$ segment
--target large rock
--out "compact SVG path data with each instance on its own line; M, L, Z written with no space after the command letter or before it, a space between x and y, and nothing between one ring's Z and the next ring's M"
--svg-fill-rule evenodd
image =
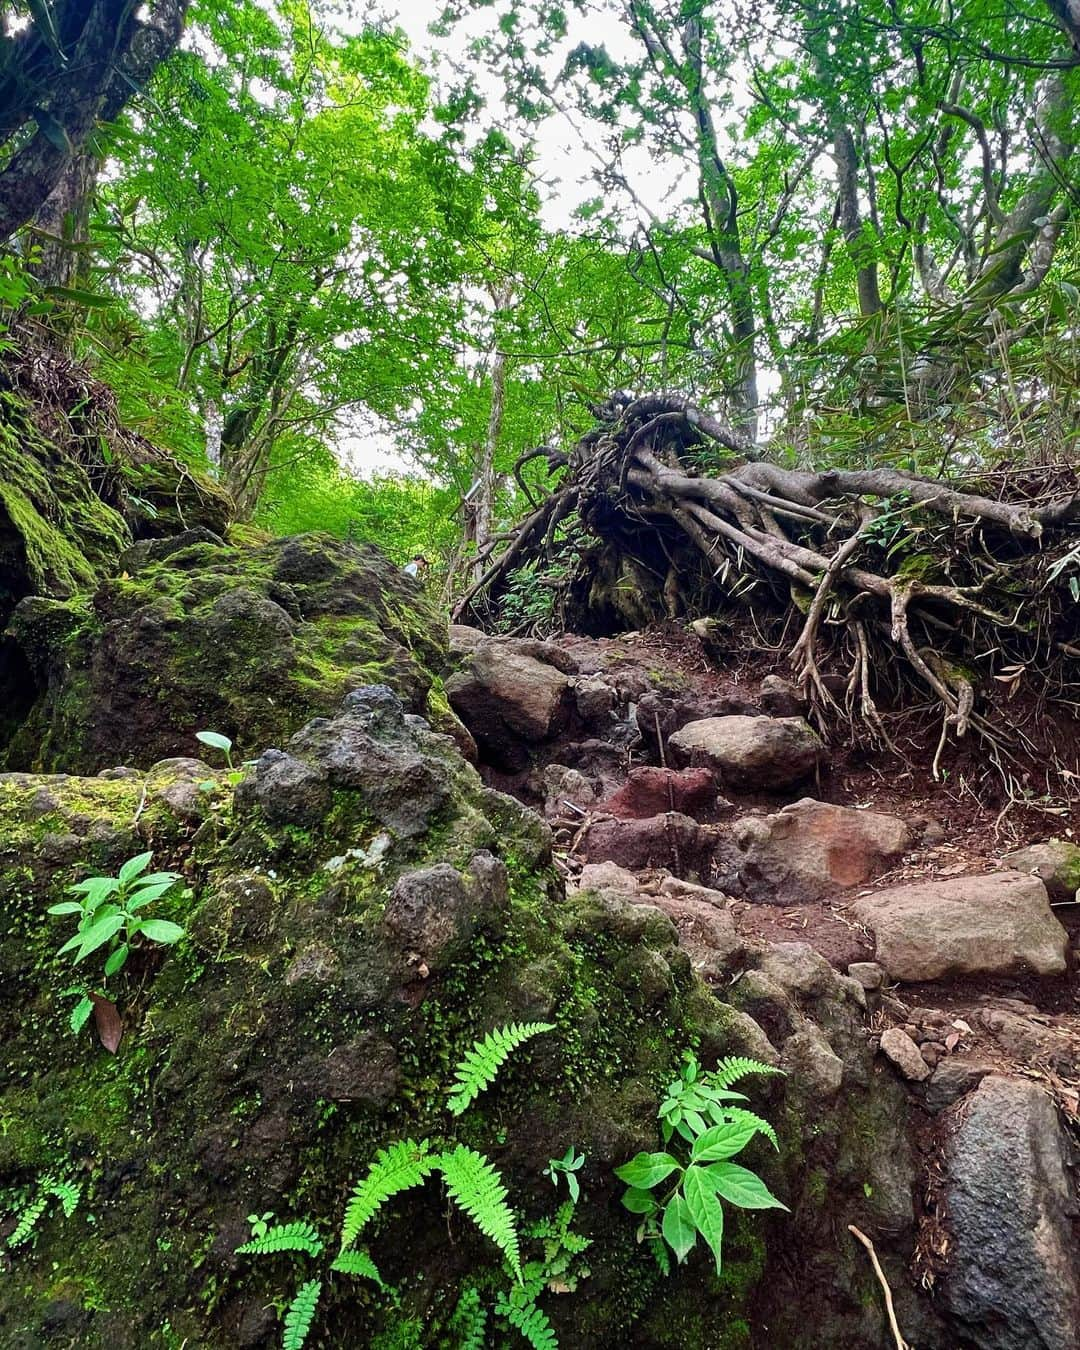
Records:
M787 788L807 778L816 768L824 751L821 740L804 719L740 716L709 717L687 724L670 737L669 744L673 755L679 762L693 766L704 765L719 775L725 787L734 791Z
M1073 1178L1076 1159L1050 1099L1036 1082L988 1075L969 1098L949 1148L947 1200L952 1246L945 1288L946 1302L963 1327L963 1342L983 1350L1077 1350L1080 1345L1080 1252L1075 1241L1074 1224L1079 1214Z
M579 851L590 863L609 860L633 870L664 867L682 874L707 875L714 844L713 831L682 814L670 812L640 820L599 819L593 822L579 845Z
M1062 902L1071 901L1080 894L1080 846L1060 839L1052 839L1045 842L1032 845L1004 856L1003 864L1011 869L1037 876L1045 885L1051 901Z
M893 979L912 982L969 974L1014 974L1061 975L1066 969L1067 934L1052 913L1042 881L1016 872L1001 872L983 876L964 876L891 888L860 899L853 907L854 916L871 930L876 940L877 959Z
M500 767L516 770L529 760L526 747L550 739L566 721L570 704L570 682L567 676L553 666L503 644L491 642L475 647L461 668L446 681L446 692L452 708L470 730L482 752Z
M908 848L911 834L903 821L892 815L837 806L806 798L766 817L746 817L737 823L732 836L739 851L736 861L745 892L750 897L809 900L865 882L884 869Z
M643 818L671 810L691 815L710 807L716 800L716 785L713 774L702 768L679 771L651 766L631 768L621 788L603 803L603 811L621 818Z
M247 547L232 547L203 529L178 538L137 543L124 557L124 575L101 583L90 603L27 597L16 609L8 629L32 671L36 700L6 749L8 768L39 766L91 772L119 761L140 765L196 750L195 733L206 728L231 736L241 753L282 741L312 716L330 714L350 688L371 683L390 684L413 710L427 710L449 730L456 721L432 680L445 661L445 626L411 580L373 547L350 545L326 535L309 535Z

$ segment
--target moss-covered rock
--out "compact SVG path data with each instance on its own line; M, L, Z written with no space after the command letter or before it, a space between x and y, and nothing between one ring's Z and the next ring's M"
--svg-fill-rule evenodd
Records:
M190 760L111 778L0 777L1 1001L8 1028L0 1055L0 1209L11 1217L45 1172L79 1178L86 1194L71 1219L50 1209L0 1285L0 1342L44 1344L56 1325L83 1347L271 1345L280 1331L263 1310L327 1263L234 1255L248 1234L245 1215L272 1210L280 1220L310 1214L331 1243L349 1189L379 1147L404 1137L473 1146L498 1166L521 1220L525 1258L543 1257L526 1226L553 1215L558 1198L541 1171L572 1144L587 1155L573 1228L593 1245L553 1282L576 1292L542 1296L564 1347L621 1345L748 1346L749 1294L762 1273L764 1248L753 1221L732 1231L725 1277L707 1277L704 1262L667 1281L634 1238L634 1219L619 1208L613 1168L639 1149L656 1146L656 1096L681 1051L723 1023L723 1008L693 976L665 918L597 896L566 902L552 869L547 828L517 803L485 788L448 738L433 733L386 689L359 691L331 721L314 721L281 750L262 755L237 790ZM496 1250L461 1216L448 1218L435 1179L389 1203L365 1235L393 1295L362 1281L327 1280L315 1344L389 1344L408 1325L421 1346L441 1344L465 1282L489 1304L509 1286ZM69 977L56 951L71 921L44 914L64 885L88 873L109 872L143 847L191 881L193 896L166 902L189 935L179 947L150 954L109 986L127 1024L119 1055L68 1034L60 993ZM557 1028L519 1050L471 1110L455 1120L445 1102L453 1065L477 1036L509 1022L545 1018Z
M210 729L232 737L242 752L282 741L312 715L331 713L347 690L362 684L387 683L416 711L424 711L434 676L445 660L445 625L416 584L374 549L315 534L244 547L228 544L208 530L193 530L171 538L138 542L121 556L119 576L103 581L91 595L62 600L31 596L20 602L7 630L33 674L37 695L3 750L8 767L91 772L118 761L143 766L165 756L192 752L196 731ZM450 730L455 721L443 699L435 697L443 726Z

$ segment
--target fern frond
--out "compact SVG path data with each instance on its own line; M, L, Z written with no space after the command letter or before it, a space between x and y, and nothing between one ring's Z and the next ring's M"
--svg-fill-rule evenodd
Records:
M726 1116L733 1121L742 1121L753 1127L768 1138L778 1152L779 1150L779 1141L773 1126L767 1121L753 1113L742 1108L730 1107L725 1109Z
M448 1330L454 1334L457 1350L485 1350L487 1343L485 1336L487 1321L487 1309L482 1305L479 1293L475 1287L470 1286L463 1290L448 1325Z
M46 1192L40 1190L36 1197L24 1207L19 1216L16 1227L7 1239L7 1246L11 1248L22 1244L29 1238L45 1210L48 1202L48 1196Z
M254 1239L236 1248L236 1254L253 1254L260 1255L291 1251L301 1251L313 1256L319 1255L323 1249L323 1244L313 1224L306 1220L298 1220L290 1223L272 1226L263 1236Z
M536 1304L531 1302L522 1307L515 1306L504 1295L500 1295L496 1304L496 1311L508 1321L534 1350L558 1350L558 1340L553 1327L546 1315Z
M497 1169L481 1154L463 1145L458 1145L453 1150L439 1155L434 1161L443 1176L452 1199L474 1222L483 1234L499 1247L520 1283L522 1277L516 1220L506 1201L507 1193Z
M82 1185L63 1178L56 1179L49 1177L42 1179L42 1187L46 1194L51 1195L59 1200L65 1217L70 1218L77 1208L82 1192Z
M545 1023L515 1023L492 1031L474 1044L455 1068L455 1082L448 1090L450 1094L449 1109L454 1116L462 1114L481 1092L493 1082L502 1065L513 1051L526 1041L539 1034L555 1030L554 1024Z
M380 1274L371 1257L366 1251L348 1250L340 1253L330 1266L332 1270L340 1273L368 1278L372 1280L381 1287L385 1287Z
M784 1072L780 1069L750 1058L730 1056L721 1060L709 1074L710 1081L717 1087L723 1089L729 1088L746 1077L753 1075L776 1075Z
M314 1279L301 1286L286 1312L283 1337L283 1350L301 1350L305 1343L312 1324L321 1292L322 1280Z
M427 1140L417 1142L407 1139L393 1142L385 1149L378 1151L366 1177L355 1187L346 1208L342 1226L340 1250L344 1251L352 1246L364 1226L383 1204L394 1195L418 1185L430 1174L435 1165L427 1151Z

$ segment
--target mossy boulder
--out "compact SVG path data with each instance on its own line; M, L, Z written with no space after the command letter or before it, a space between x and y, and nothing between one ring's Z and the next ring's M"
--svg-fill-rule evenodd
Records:
M402 1137L476 1148L498 1168L518 1217L525 1259L543 1258L528 1226L551 1219L559 1200L542 1169L572 1144L587 1155L573 1228L593 1243L541 1298L565 1346L678 1345L689 1350L749 1346L750 1293L764 1270L763 1228L755 1215L731 1224L722 1277L703 1259L665 1280L622 1208L612 1169L641 1148L657 1147L657 1096L685 1047L710 1039L709 1054L743 1050L739 1035L716 1038L726 1010L695 978L665 917L594 895L566 901L552 865L548 830L518 803L486 788L454 747L383 688L358 691L331 720L317 720L249 768L238 788L186 760L112 778L0 777L0 887L5 1035L0 1058L0 1241L44 1173L78 1179L85 1193L73 1217L48 1210L32 1243L14 1250L0 1292L0 1343L42 1345L58 1333L86 1348L275 1345L281 1328L267 1306L286 1302L302 1278L326 1276L313 1345L443 1345L462 1289L471 1283L489 1306L510 1286L495 1247L447 1205L436 1178L386 1204L363 1236L393 1293L327 1272L329 1261L236 1256L252 1212L313 1219L331 1244L349 1191L379 1149ZM179 947L147 952L108 987L126 1022L119 1055L109 1056L89 1034L69 1036L60 993L71 976L55 953L71 923L44 913L66 885L147 847L191 884L164 906L188 931ZM538 1020L555 1025L520 1049L470 1110L456 1119L446 1110L453 1065L478 1036L511 1022ZM773 1172L764 1150L753 1161Z
M457 724L433 683L444 662L446 626L419 587L375 549L316 534L246 546L231 544L202 528L166 539L138 541L121 555L118 575L102 581L95 591L64 600L30 596L20 602L7 628L35 688L33 698L0 754L10 768L92 772L117 761L138 766L196 749L195 732L210 729L231 737L243 753L283 739L314 715L331 713L348 689L368 683L388 683L414 711L440 711L448 729Z

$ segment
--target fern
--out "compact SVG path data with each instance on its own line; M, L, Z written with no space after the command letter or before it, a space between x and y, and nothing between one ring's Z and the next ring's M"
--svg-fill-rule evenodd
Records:
M45 1210L48 1202L48 1194L40 1190L32 1202L26 1205L20 1214L16 1227L7 1239L7 1246L11 1248L22 1244L29 1238Z
M332 1270L340 1273L368 1278L372 1280L381 1287L385 1287L381 1276L370 1255L366 1251L348 1250L340 1253L330 1266Z
M315 1278L302 1285L293 1299L286 1313L283 1338L283 1350L302 1350L313 1322L323 1282Z
M522 1278L518 1236L514 1216L506 1202L507 1192L495 1167L482 1155L463 1145L458 1145L453 1150L439 1155L434 1161L443 1176L452 1199L474 1222L483 1234L493 1241L504 1254L519 1282Z
M725 1112L728 1119L733 1122L741 1121L753 1127L768 1138L778 1152L779 1150L779 1142L774 1128L770 1123L752 1112L743 1108L733 1107L726 1107Z
M37 1192L33 1199L21 1211L15 1228L6 1241L8 1248L18 1246L28 1240L47 1208L50 1197L58 1199L65 1217L70 1218L77 1208L82 1192L81 1185L67 1179L44 1175L39 1178Z
M743 1057L728 1057L720 1060L715 1069L709 1073L709 1078L713 1085L720 1089L727 1089L744 1078L753 1075L770 1075L783 1074L782 1070L759 1061Z
M475 1043L455 1068L456 1083L448 1090L450 1094L449 1109L452 1115L461 1115L483 1090L493 1082L501 1067L513 1050L532 1037L555 1029L552 1023L516 1023L492 1031Z
M487 1324L487 1309L482 1305L479 1293L475 1288L470 1286L463 1290L449 1323L448 1330L453 1333L457 1350L485 1350L487 1343L485 1336Z
M396 1194L421 1184L434 1168L435 1163L427 1151L427 1140L417 1142L408 1139L396 1141L377 1153L367 1175L354 1189L345 1211L342 1226L340 1250L344 1252L352 1245L363 1228L384 1202Z
M63 1178L57 1179L47 1177L42 1179L42 1188L48 1194L53 1196L59 1200L64 1216L69 1218L73 1215L81 1197L82 1189L81 1185Z
M306 1220L299 1220L287 1224L275 1225L264 1234L236 1248L236 1254L253 1254L260 1255L291 1251L301 1251L313 1256L319 1255L323 1249L323 1244L313 1224Z
M547 1315L532 1301L520 1307L516 1306L502 1294L497 1298L496 1311L508 1321L534 1350L558 1350L558 1339Z

